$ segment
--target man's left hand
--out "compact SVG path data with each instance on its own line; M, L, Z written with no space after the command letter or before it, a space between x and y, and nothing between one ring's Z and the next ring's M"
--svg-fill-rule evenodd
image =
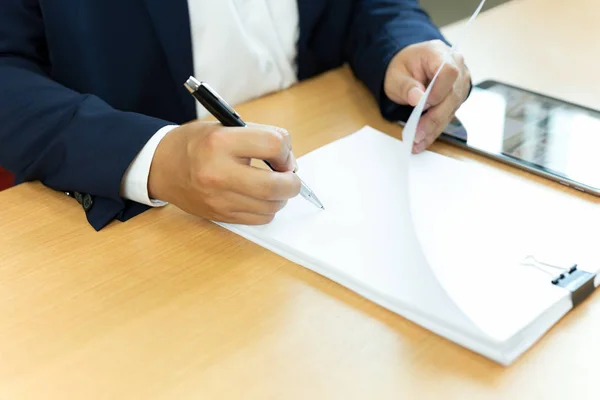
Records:
M451 48L441 41L436 40L408 46L395 55L388 68L385 76L384 89L387 96L397 104L415 106L424 94L425 88L433 78L443 61L447 60L446 64L439 75L427 101L426 112L421 119L418 126L413 147L413 153L420 153L430 146L439 136L453 118L458 109L466 99L470 90L471 78L463 58L460 54L452 52Z

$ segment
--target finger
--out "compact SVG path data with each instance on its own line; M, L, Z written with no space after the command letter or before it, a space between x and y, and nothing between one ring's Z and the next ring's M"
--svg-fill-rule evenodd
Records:
M424 95L424 91L419 87L415 86L408 91L407 100L407 104L413 107L416 107L419 102Z
M248 123L247 126L252 128L259 129L264 129L276 131L282 135L286 145L287 145L290 150L292 150L292 142L290 133L286 129L279 127L271 125L252 123Z
M280 163L276 160L270 160L271 166L277 171L281 172L296 171L298 166L295 156L292 151L292 139L289 131L283 128L270 126L271 129L275 129L278 133L282 135L284 141L284 145L289 149L288 157L284 163Z
M429 95L427 102L432 106L436 106L443 102L446 97L453 91L456 82L459 76L459 68L455 65L453 60L447 62L442 69ZM441 64L441 62L435 67L434 74Z
M422 141L418 143L414 143L413 146L412 153L417 154L421 153L431 146L435 141L437 137L433 135L427 137Z
M398 104L416 106L424 94L425 88L422 83L410 76L408 71L401 69L392 72L394 78L390 80L390 85L389 90L385 90L391 100Z
M246 127L242 128L231 128L219 130L215 132L217 144L229 150L234 157L259 159L267 161L275 170L283 172L288 171L292 171L296 165L296 161L291 149L291 140L288 132L281 129L262 127Z
M465 60L463 55L459 53L454 53L453 56L455 64L457 65L460 71L459 77L456 86L455 84L455 89L458 93L461 99L461 103L465 101L470 91L471 83L471 75L469 70L465 63Z
M466 68L466 65L464 55L456 51L452 53L452 57L456 66L458 66L458 68L462 70Z
M244 213L262 215L273 215L282 210L287 203L287 200L278 200L274 201L257 199L231 191L223 201L226 203L225 208L231 213Z
M267 215L255 214L240 212L236 212L226 217L223 222L235 224L250 225L265 225L273 221L276 215Z
M427 147L432 144L447 126L449 124L460 104L460 101L455 92L452 92L442 103L430 109L421 119L417 127L417 132L415 136L415 144L420 145L423 141L427 142L422 147Z
M257 199L274 201L287 200L297 196L301 188L301 183L296 174L289 172L275 172L249 166L240 165L236 164L230 168L228 181L230 182L229 188L237 193Z

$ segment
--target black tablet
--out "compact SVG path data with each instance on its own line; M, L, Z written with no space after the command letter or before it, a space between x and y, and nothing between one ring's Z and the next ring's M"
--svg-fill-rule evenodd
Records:
M444 141L559 182L600 197L600 112L581 106L495 81L485 81L475 86L469 98L458 111L455 119L448 127L440 139Z

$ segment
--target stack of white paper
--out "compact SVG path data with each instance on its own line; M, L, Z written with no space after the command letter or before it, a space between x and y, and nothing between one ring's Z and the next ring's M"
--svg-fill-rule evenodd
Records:
M597 206L546 188L535 186L521 179L490 171L429 152L412 158L402 142L370 128L365 129L300 158L301 175L325 204L326 210L319 210L300 197L291 200L270 225L262 226L222 225L254 242L328 278L444 337L504 364L510 363L536 341L572 307L570 293L550 283L551 277L536 269L520 264L530 254L541 260L591 265L597 265L597 254L591 250L594 239L600 237L600 214Z

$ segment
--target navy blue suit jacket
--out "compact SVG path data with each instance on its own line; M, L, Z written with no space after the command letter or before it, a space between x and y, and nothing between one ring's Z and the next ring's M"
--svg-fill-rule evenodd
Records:
M114 219L125 220L145 210L144 206L120 198L120 183L124 173L138 152L157 130L170 123L184 123L196 118L194 101L182 84L194 72L187 0L0 0L0 165L15 173L18 181L39 180L54 190L83 193L86 197L85 210L88 221L99 230ZM347 63L371 91L379 103L383 116L389 119L404 119L410 110L393 104L382 91L384 75L392 56L408 45L426 40L444 39L415 0L298 0L300 19L300 36L298 46L298 78L304 79Z

